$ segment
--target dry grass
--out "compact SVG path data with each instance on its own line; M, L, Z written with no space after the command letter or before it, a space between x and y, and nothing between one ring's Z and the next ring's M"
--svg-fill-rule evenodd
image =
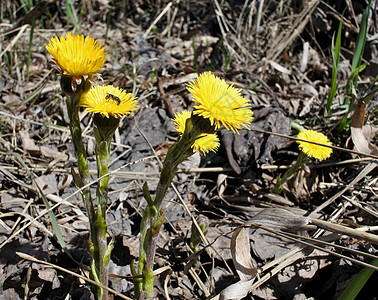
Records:
M103 81L126 89L138 95L141 108L134 118L124 120L115 136L111 161L111 187L108 217L110 235L117 237L111 267L112 289L129 297L133 296L129 264L138 254L138 234L141 211L144 206L141 187L146 180L153 190L159 175L160 161L175 137L169 117L191 105L184 85L198 72L211 70L243 90L244 96L251 99L255 113L254 130L231 140L222 132L222 149L215 155L200 159L196 157L181 168L166 199L167 220L158 243L156 294L161 298L182 299L218 298L223 289L239 281L239 270L232 259L244 246L231 246L235 229L242 225L258 225L267 231L251 230L252 249L243 249L251 254L260 276L246 287L256 299L291 298L300 294L321 299L336 297L351 277L377 255L377 152L360 154L348 130L338 132L334 129L349 109L343 105L343 89L348 78L349 62L354 49L363 7L351 1L219 1L76 1L73 7L77 18L76 27L65 7L50 1L38 1L33 11L20 1L5 0L0 3L0 160L0 246L2 289L7 299L52 299L59 296L76 299L89 294L89 285L83 280L65 274L63 269L88 277L88 226L84 206L73 183L70 168L76 167L58 77L51 69L45 45L51 37L75 30L100 40L108 51L107 69L103 74ZM291 136L296 134L289 126L293 119L305 127L325 132L337 147L330 161L308 165L287 185L281 195L271 194L276 177L296 160L298 149L290 139L269 136L261 130ZM331 115L324 113L331 82L332 59L330 50L332 34L337 30L343 6L346 6L338 92ZM191 225L201 213L210 218L209 234L203 237L200 264L196 264L188 246ZM377 74L377 46L373 39L378 31L376 23L370 22L365 60L371 64L361 75L359 90L364 91ZM33 182L37 182L47 199L56 218L68 250L78 263L71 261L60 247L41 196ZM366 140L376 148L377 100L375 95L361 114L371 131ZM83 125L92 175L95 175L94 146L90 117L83 115ZM255 216L265 208L284 208L294 214L293 219L276 210L268 217ZM17 251L39 258L39 262L33 264L16 256ZM300 223L294 230L301 233L293 236L287 226L293 220ZM59 266L53 273L40 261ZM369 298L368 284L362 295ZM341 272L346 276L336 280Z

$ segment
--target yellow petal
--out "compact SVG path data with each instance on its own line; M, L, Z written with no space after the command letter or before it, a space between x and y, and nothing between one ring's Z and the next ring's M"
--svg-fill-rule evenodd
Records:
M82 96L77 106L86 107L86 112L100 113L103 117L107 117L112 116L116 118L121 117L130 113L138 108L138 103L132 93L128 93L124 90L117 87L111 85L103 86L98 85L92 87L89 91Z
M299 149L307 155L307 156L315 158L320 161L326 159L330 157L334 149L328 147L322 146L301 141L297 141ZM301 132L296 136L300 139L320 143L326 145L330 145L332 144L324 134L313 130L305 130Z
M206 134L204 133L199 136L194 142L192 146L194 152L198 150L202 155L205 155L210 151L216 152L219 147L220 144L218 136L215 134ZM173 120L175 124L176 128L176 131L182 134L186 131L185 130L186 120L190 118L192 113L189 111L185 110L180 113L176 113Z
M210 72L206 72L199 75L197 79L188 84L187 89L193 96L193 101L198 104L194 106L195 110L192 112L210 120L211 124L215 125L215 129L219 129L223 124L227 129L238 133L241 127L247 127L252 122L253 116L252 118L253 113L250 107L249 101L241 96L241 90L236 88L232 85L227 84L224 80L217 77Z
M103 68L106 58L105 48L96 40L91 37L85 37L82 35L67 33L66 37L62 36L60 38L56 37L52 37L46 48L53 57L53 63L61 69L63 74L77 78L84 76L92 77L94 75L99 75L96 73Z

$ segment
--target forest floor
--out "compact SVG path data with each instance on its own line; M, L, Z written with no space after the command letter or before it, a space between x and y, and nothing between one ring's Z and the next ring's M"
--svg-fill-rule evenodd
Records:
M377 234L378 201L377 158L378 98L375 94L366 105L354 106L347 102L344 91L351 73L351 65L366 1L249 1L193 0L125 1L104 0L90 1L36 1L32 7L29 2L4 0L0 7L0 299L91 299L90 284L75 274L87 277L90 263L88 219L84 204L73 181L71 169L77 166L70 135L64 97L60 89L59 76L49 63L51 57L45 47L51 37L76 32L98 39L107 51L106 69L99 84L112 84L136 95L141 105L134 116L125 117L116 133L111 151L109 207L107 214L109 237L116 238L110 264L110 287L123 296L132 298L134 294L130 266L139 257L139 226L145 202L141 187L147 181L152 194L159 178L160 162L178 137L171 119L176 112L193 108L186 84L195 79L198 73L210 71L242 90L243 96L251 101L254 117L250 130L244 129L237 135L220 129L221 148L216 152L201 157L198 152L180 166L164 202L166 217L157 244L155 294L158 299L230 299L243 290L249 299L336 299L363 266L377 256ZM285 136L295 137L300 127L323 132L336 147L330 159L320 162L313 159L288 182L280 194L272 193L278 175L282 175L299 157L298 144ZM377 10L376 6L371 9L363 60L368 65L360 74L352 102L361 103L378 73ZM343 14L337 93L328 112L326 106L332 83L332 37L336 35ZM95 193L96 165L91 115L82 113L81 118L93 184L90 189ZM208 219L209 227L199 257L194 257L189 246L192 224L200 217ZM378 280L376 271L359 294L358 299L377 299L375 284ZM349 124L339 129L345 115L348 121L354 116L360 120L357 137ZM57 220L66 249L62 249L62 244L52 226L51 211ZM258 274L253 280L237 264L253 265ZM352 230L345 232L333 227L335 223ZM43 198L53 207L49 214ZM243 224L251 229L241 231ZM67 256L66 251L76 260L79 264ZM116 299L122 299L120 295L110 295ZM367 233L365 238L355 232Z

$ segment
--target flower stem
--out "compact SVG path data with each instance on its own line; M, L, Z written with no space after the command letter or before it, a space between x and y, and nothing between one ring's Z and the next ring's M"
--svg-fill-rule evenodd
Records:
M104 175L108 174L108 166L110 158L110 144L114 131L118 124L118 121L113 121L110 131L108 125L104 131L97 125L94 130L97 144L96 153L97 166L99 179L96 195L97 205L97 209L95 209L89 186L87 186L89 182L89 171L86 151L83 143L79 115L79 109L77 105L83 92L72 93L68 93L67 102L67 109L70 120L70 130L74 146L78 161L78 175L73 171L76 185L82 189L81 192L88 214L90 226L90 234L91 242L90 251L92 256L91 273L91 278L100 283L106 286L108 285L108 265L110 258L111 249L113 243L107 244L107 235L106 210L108 195L108 185L109 177ZM91 286L96 299L108 299L108 291L96 286ZM68 85L65 77L62 81L62 89L66 91Z
M309 161L309 157L304 153L301 151L295 164L290 167L285 173L282 178L278 175L276 185L273 191L273 192L277 194L281 193L283 188L282 185L286 182L293 178L296 172L304 165Z
M119 124L118 120L113 120L109 127L109 121L96 116L95 121L94 133L96 141L96 158L99 181L97 186L96 195L97 205L96 218L92 240L95 240L91 249L92 255L94 262L92 272L96 274L97 280L102 284L106 286L108 285L108 266L113 243L107 244L107 234L106 211L108 199L108 187L109 179L108 172L108 167L110 159L110 147L112 138L115 130ZM101 288L97 288L97 293L98 299L108 299L108 291Z
M67 108L70 121L70 129L74 146L78 161L79 176L75 176L75 181L78 187L82 189L81 193L88 213L90 228L91 248L90 246L93 262L91 266L92 270L91 278L107 286L107 272L103 266L103 257L107 249L106 238L106 224L104 216L104 205L98 205L96 213L91 195L89 186L87 186L89 182L89 171L86 153L82 138L82 134L77 104L80 99L80 95L75 95L67 97ZM107 299L107 291L97 287L98 286L92 286L96 299Z
M143 189L144 196L147 201L147 206L144 210L140 228L140 251L138 268L139 270L139 275L142 275L142 279L138 278L134 278L135 295L137 299L142 295L150 299L153 295L153 283L154 279L153 272L154 259L155 255L158 236L165 217L165 212L161 207L163 200L177 170L178 165L193 154L192 146L199 133L195 131L188 131L183 134L178 142L173 145L169 150L164 161L158 184L156 189L155 196L151 198L146 183Z
M89 216L90 223L92 224L91 220L95 220L95 212L93 204L91 197L90 190L89 186L87 186L89 182L89 170L87 161L87 157L85 149L82 138L82 134L78 112L78 108L76 105L80 99L80 95L75 95L73 96L68 96L66 101L68 114L70 119L70 124L69 124L71 135L78 161L79 176L74 176L76 185L82 189L81 193L86 206L87 211Z

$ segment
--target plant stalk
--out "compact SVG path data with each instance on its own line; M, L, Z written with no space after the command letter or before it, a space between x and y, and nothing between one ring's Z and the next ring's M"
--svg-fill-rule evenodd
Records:
M277 178L277 182L273 192L277 194L281 193L283 188L282 185L286 182L293 178L297 171L305 164L309 161L309 157L304 153L301 151L295 164L290 167L285 173L282 178L279 175Z
M156 246L159 233L164 220L165 215L164 211L161 207L163 200L177 170L177 166L193 154L192 146L195 140L201 132L191 127L193 126L186 126L191 129L186 130L178 142L174 144L169 150L164 161L158 184L156 190L154 198L151 198L146 183L143 190L145 199L147 200L147 206L144 210L140 228L141 241L140 248L140 252L138 268L139 275L142 275L142 278L135 278L134 283L136 300L142 297L149 298L153 297L153 283L154 279L153 272L154 259L156 251Z

